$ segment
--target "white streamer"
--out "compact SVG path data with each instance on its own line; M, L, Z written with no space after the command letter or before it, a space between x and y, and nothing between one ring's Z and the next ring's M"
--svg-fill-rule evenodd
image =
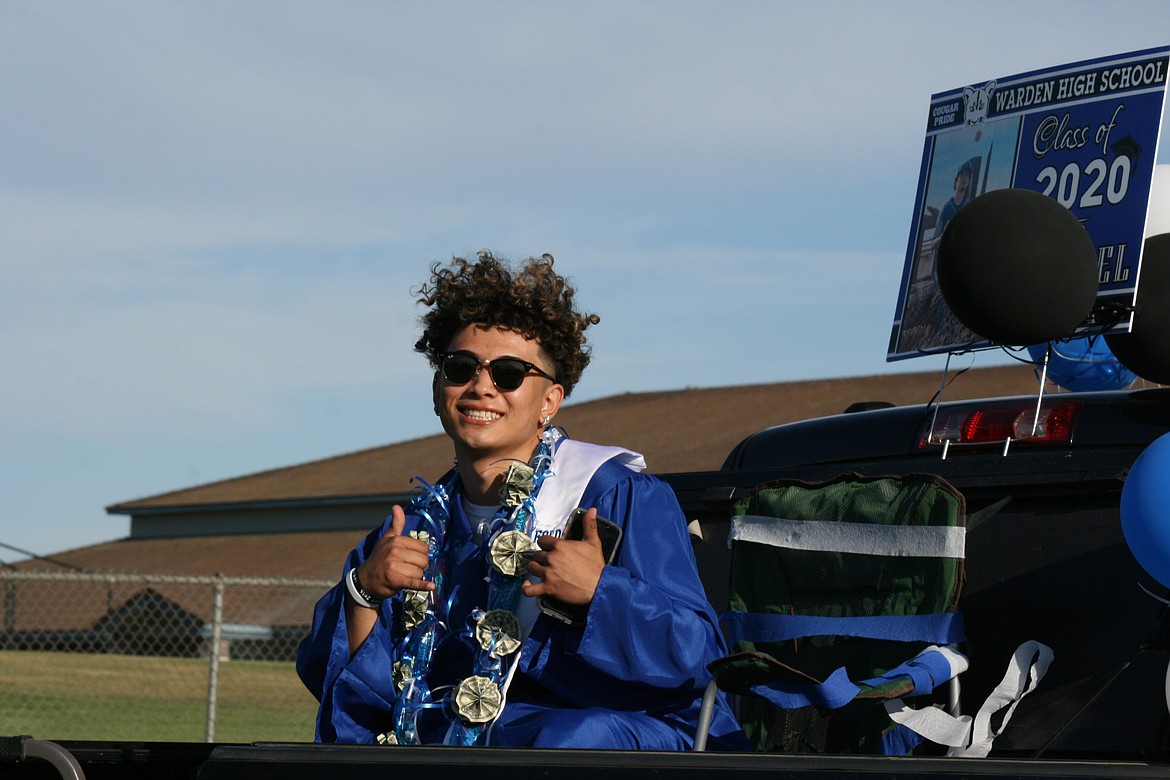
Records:
M899 698L885 703L886 710L892 720L939 744L948 745L948 757L980 758L988 756L994 741L1004 730L1021 699L1035 689L1046 673L1053 658L1052 648L1035 641L1029 641L1020 645L1015 652L1003 679L973 718L966 716L955 717L933 707L917 710L909 708ZM992 716L1006 709L997 730L993 730L991 724Z

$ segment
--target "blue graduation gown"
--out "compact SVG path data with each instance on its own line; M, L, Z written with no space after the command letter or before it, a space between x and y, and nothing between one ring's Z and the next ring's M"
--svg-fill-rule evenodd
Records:
M610 460L595 472L580 503L623 527L617 558L604 569L584 625L570 627L546 615L539 616L525 640L503 712L489 732L491 745L670 750L690 748L703 690L710 676L705 665L727 651L698 576L684 516L671 489L665 483ZM311 633L298 648L297 673L320 702L315 739L322 742L369 743L391 728L395 689L390 675L401 636L399 595L382 603L376 627L350 659L345 624L346 587L342 581L317 603ZM486 604L485 561L463 510L458 484L451 498L447 571L451 633L436 650L427 682L438 699L444 685L455 685L471 672L471 653L455 634L464 629L467 613ZM713 750L749 749L729 708L719 697L707 747ZM441 743L449 723L437 708L422 711L418 730L425 744ZM360 565L389 526L389 518L348 556L343 572ZM407 531L417 526L418 518L407 514Z

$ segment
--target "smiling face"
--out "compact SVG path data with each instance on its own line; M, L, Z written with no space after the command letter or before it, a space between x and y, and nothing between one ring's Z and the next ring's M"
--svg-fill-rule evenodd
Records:
M545 417L556 415L565 392L561 385L531 372L515 391L501 391L494 383L489 369L483 366L470 382L460 385L450 383L437 373L434 385L435 407L445 430L452 440L469 494L478 493L467 470L477 474L487 487L507 470L510 459L529 461L539 441ZM493 327L469 325L456 334L446 351L465 353L484 361L511 356L534 364L550 375L555 375L554 367L537 342L526 338L516 332Z

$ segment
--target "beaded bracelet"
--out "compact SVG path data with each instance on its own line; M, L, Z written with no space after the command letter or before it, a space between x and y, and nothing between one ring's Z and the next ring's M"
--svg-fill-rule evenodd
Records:
M379 609L381 603L381 599L376 598L362 587L359 580L357 572L357 568L350 569L345 578L348 592L353 601L359 606L370 609Z

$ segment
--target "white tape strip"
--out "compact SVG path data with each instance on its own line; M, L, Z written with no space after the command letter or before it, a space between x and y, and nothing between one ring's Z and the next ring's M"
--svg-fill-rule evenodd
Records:
M805 521L745 515L733 517L728 541L744 541L791 549L818 551L859 553L872 555L963 558L965 554L965 529L961 527L886 525L865 523Z

